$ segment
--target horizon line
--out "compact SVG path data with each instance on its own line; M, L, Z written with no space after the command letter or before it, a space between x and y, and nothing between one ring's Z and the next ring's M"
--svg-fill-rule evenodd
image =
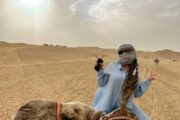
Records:
M32 45L36 45L43 46L43 44L53 45L54 46L58 45L61 46L65 46L69 48L78 48L79 47L92 48L107 49L117 50L117 48L110 47L106 47L94 46L90 46L82 45L78 46L74 45L74 46L62 44L58 44L48 43L42 43L41 44L39 43L40 44L36 43L20 42L13 42L1 41L0 39L0 44L2 42L10 44L21 44ZM169 50L175 52L180 52L180 51L176 50L173 50L168 48L164 48L164 49L148 50L137 49L136 51L141 52L139 51L146 52L156 52L160 51Z

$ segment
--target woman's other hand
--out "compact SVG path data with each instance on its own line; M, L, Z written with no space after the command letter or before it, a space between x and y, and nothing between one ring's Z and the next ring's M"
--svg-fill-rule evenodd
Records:
M157 75L153 73L151 72L153 71L151 71L147 79L151 81L154 80L155 80Z

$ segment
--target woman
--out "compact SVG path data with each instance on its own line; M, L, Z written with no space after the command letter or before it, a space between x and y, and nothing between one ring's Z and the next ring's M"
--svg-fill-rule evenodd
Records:
M99 87L98 87L95 98L94 97L93 108L97 111L101 111L104 113L102 114L107 114L120 107L122 100L122 92L125 88L125 79L131 78L131 77L135 71L136 76L138 76L138 65L136 56L136 52L134 48L131 44L124 44L120 46L118 50L119 60L111 63L108 65L106 69L102 69L103 64L101 63L103 63L102 59L98 59L96 66L95 64L95 69L98 73L97 74L97 83ZM127 104L126 109L132 113L136 114L139 119L140 120L150 120L150 119L144 112L140 107L133 103L133 98L138 98L142 96L147 90L152 80L155 80L155 75L151 73L147 79L147 80L140 82L139 78L135 76L136 82L137 80L136 86L133 93L128 100Z

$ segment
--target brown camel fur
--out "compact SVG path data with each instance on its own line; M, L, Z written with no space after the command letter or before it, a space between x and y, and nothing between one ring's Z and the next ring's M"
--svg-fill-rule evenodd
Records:
M19 110L17 112L13 120L56 120L56 101L40 100L34 100L27 102L25 105L21 106ZM101 113L100 112L96 112L90 107L82 103L78 102L73 102L69 103L61 103L61 111L59 115L61 118L61 120L99 120L101 115Z

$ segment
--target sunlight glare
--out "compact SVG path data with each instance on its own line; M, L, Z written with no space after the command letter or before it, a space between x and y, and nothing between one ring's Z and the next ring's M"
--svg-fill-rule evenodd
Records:
M43 2L42 0L23 0L23 3L28 6L31 7L36 7L44 3Z

